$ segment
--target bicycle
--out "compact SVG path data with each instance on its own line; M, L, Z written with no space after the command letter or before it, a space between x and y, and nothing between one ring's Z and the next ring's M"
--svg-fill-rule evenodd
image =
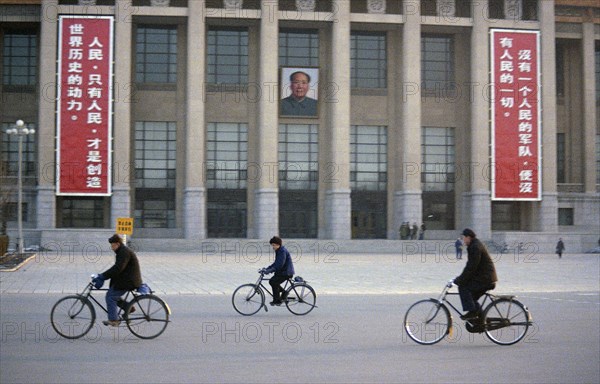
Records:
M243 284L236 289L232 296L232 303L235 310L240 314L246 316L250 316L255 314L262 308L268 313L268 309L265 303L266 299L265 292L273 298L272 292L262 282L269 279L264 277L265 273L261 270L258 270L260 275L256 283ZM305 315L312 311L316 306L316 294L314 290L305 280L297 275L294 279L290 278L286 281L283 290L282 300L290 312L296 315Z
M496 295L486 292L481 305L483 310L478 318L466 321L466 330L471 333L484 333L493 342L499 345L512 345L523 339L528 329L532 324L532 317L527 307L511 295ZM418 301L411 306L406 312L403 325L408 336L417 343L427 345L432 345L440 341L447 335L452 335L452 317L448 306L460 316L461 311L447 299L448 295L458 296L459 292L448 292L454 284L451 279L446 285L437 299L432 298Z
M153 339L163 333L168 324L171 311L167 303L157 296L151 290L149 294L141 294L131 289L124 297L124 304L119 306L118 316L125 323L128 329L137 337L143 339ZM63 337L70 339L78 339L87 334L93 326L96 318L96 311L93 302L108 314L107 309L93 296L92 292L109 290L105 288L96 289L91 280L81 293L64 297L58 300L51 310L51 324L55 331Z

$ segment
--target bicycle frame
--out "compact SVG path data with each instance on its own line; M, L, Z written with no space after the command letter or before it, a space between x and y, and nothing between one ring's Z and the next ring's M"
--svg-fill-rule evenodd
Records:
M273 297L272 291L262 282L270 279L266 278L264 273L260 273L260 274L255 284L256 290L261 290L269 294L269 296ZM282 288L282 293L290 289L297 293L294 288L297 286L291 278L285 279L285 283ZM266 304L264 302L263 307L266 312L269 312ZM317 306L311 304L312 308L317 308ZM307 281L302 281L303 285ZM304 303L307 304L309 303Z
M459 292L448 292L452 288L446 285L441 293L436 300L440 304L446 304L460 316L461 312L459 308L452 304L452 302L447 299L447 296L459 296ZM491 294L486 291L483 296L484 298L480 304L480 308L484 309L488 299L491 303L497 296Z
M267 293L272 297L273 297L272 291L264 284L263 285L263 281L267 281L270 279L265 277L264 278L264 274L260 274L255 284L257 287L261 287ZM282 288L283 291L287 290L291 283L290 279L288 278L285 282L284 286Z
M108 291L108 288L95 288L92 282L90 282L78 296L93 302L98 306L106 313L108 313L108 309L101 303L100 303L92 293L94 291L104 291L104 292ZM136 297L137 295L131 291L127 291L123 298L124 301L129 301L130 296ZM118 311L119 316L123 310L123 309L119 307Z

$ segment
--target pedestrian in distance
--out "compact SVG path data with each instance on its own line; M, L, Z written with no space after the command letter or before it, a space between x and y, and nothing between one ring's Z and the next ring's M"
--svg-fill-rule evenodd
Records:
M558 255L559 258L562 258L562 255L565 249L565 246L563 241L562 238L559 238L559 239L556 246L556 250L555 250Z
M463 245L462 241L460 237L458 237L455 243L456 253L456 259L462 259L462 249Z
M458 287L459 293L463 310L467 312L461 316L461 320L470 320L477 319L480 315L481 308L478 300L486 291L494 289L498 279L493 261L483 243L477 239L475 232L467 227L462 233L464 243L467 247L467 262L461 274L453 280Z
M417 239L418 229L419 229L416 223L417 222L414 222L411 228L410 233L410 239L415 240Z
M118 317L118 307L125 309L127 304L122 298L128 291L140 288L143 283L139 262L136 253L126 246L119 234L115 234L108 239L112 249L115 253L115 264L107 270L94 277L93 282L96 289L100 289L103 285L105 280L111 279L106 295L106 300L108 315L108 320L103 322L104 325L113 326L117 326L121 323Z
M273 277L269 279L269 284L271 285L273 293L273 301L269 304L273 306L275 305L280 306L287 298L283 295L281 295L283 288L279 285L293 276L295 272L291 256L287 249L282 245L282 239L277 236L273 236L269 242L275 252L275 260L271 265L261 270L265 274L275 273Z
M424 240L424 235L426 228L425 222L424 224L423 222L420 228L419 235L419 240Z

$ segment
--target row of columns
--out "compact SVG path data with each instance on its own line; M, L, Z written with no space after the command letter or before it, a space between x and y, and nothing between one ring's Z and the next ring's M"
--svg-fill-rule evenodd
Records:
M336 13L331 28L331 55L327 71L328 81L338 85L337 101L327 104L326 137L327 142L326 161L337 166L335 182L327 184L318 196L322 204L319 233L321 238L346 239L351 238L350 165L349 145L350 129L350 2L346 0L333 0ZM185 177L183 195L183 224L185 238L205 238L207 233L206 222L206 191L201 171L205 156L205 106L203 97L205 73L205 36L206 24L203 0L188 1L186 84ZM406 95L400 87L396 91L396 111L401 129L394 142L399 154L393 164L397 174L393 183L391 238L403 219L409 217L422 222L421 175L405 173L405 164L421 164L421 93ZM533 212L539 231L556 231L558 199L556 189L556 172L552 154L556 153L555 81L553 76L542 76L543 138L544 155L543 170L543 201L533 204ZM278 181L276 177L262 177L249 185L249 200L248 238L267 238L278 232ZM266 1L261 4L258 77L261 84L278 84L278 1ZM491 211L489 183L485 177L471 177L469 190L463 194L459 226L477 226L481 237L488 238L491 233ZM257 135L251 139L256 147L256 164L273 164L278 162L278 102L263 96L257 106ZM488 0L473 2L473 26L471 36L471 82L483 85L489 81ZM115 68L115 84L131 84L132 19L131 12L132 0L115 0L115 45L117 64ZM403 84L421 84L421 28L419 12L405 14L401 45L402 65L400 76ZM131 157L131 102L121 99L114 104L114 164L129 164ZM489 118L487 114L472 112L470 120L470 160L474 163L489 163ZM554 1L539 1L544 73L554 74ZM37 221L39 228L55 228L56 202L54 180L39 177ZM53 68L56 55L57 18L47 15L41 22L40 68ZM111 209L111 223L118 217L131 215L132 207L129 178L114 179ZM40 164L54 162L54 130L49 127L39 127ZM595 130L593 89L585 88L585 132L591 136ZM584 55L587 66L593 66L593 25L584 28ZM41 97L39 122L54 122L54 99ZM472 97L471 111L488 111L487 98ZM39 83L50 84L55 81L55 72L42 70ZM42 0L43 12L56 10L57 0ZM587 172L586 191L595 185L595 172ZM583 84L594 84L593 79L586 78ZM593 143L590 139L587 150L593 151Z

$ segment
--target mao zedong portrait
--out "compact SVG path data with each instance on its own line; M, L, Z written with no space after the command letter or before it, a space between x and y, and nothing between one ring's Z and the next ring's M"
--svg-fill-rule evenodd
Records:
M280 110L281 116L310 116L312 117L317 115L317 100L306 96L310 89L311 78L310 75L302 71L296 71L291 74L289 78L290 84L291 94L281 100Z

